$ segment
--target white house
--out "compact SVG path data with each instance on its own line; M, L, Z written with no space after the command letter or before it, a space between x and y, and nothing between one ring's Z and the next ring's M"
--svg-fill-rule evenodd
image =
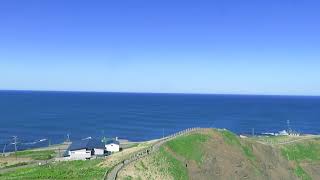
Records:
M76 141L72 142L68 150L68 154L67 155L69 159L90 159L93 155L100 156L105 154L105 147L103 143L101 141L93 139L83 139L85 140Z
M88 150L84 148L85 149L76 149L70 150L69 149L68 154L70 158L71 159L90 159L91 157L91 152L92 154L91 150Z
M105 147L101 148L94 148L94 154L97 155L104 155L105 153Z
M107 151L110 152L118 152L120 149L120 145L119 141L115 140L111 140L107 141L105 146Z

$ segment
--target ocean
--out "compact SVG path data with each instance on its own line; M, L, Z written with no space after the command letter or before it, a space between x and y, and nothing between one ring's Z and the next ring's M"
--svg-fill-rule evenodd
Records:
M19 148L46 146L50 144L59 143L67 139L67 133L72 141L88 137L98 138L103 137L112 138L117 137L134 141L142 141L157 138L191 127L205 127L226 128L237 133L251 134L253 127L255 133L276 132L287 128L287 120L289 120L291 129L303 133L320 133L320 97L294 96L267 96L245 95L207 95L183 94L113 93L67 92L14 91L0 91L0 150L7 144L7 149L12 149L12 136L18 136Z

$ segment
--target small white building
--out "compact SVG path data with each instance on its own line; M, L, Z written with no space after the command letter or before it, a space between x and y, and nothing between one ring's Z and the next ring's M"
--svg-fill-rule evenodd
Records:
M94 148L94 155L101 155L101 156L105 154L105 148Z
M71 160L72 159L90 159L92 154L91 150L83 149L72 149L74 150L70 150L69 149L68 154Z
M108 142L107 140L105 147L106 147L106 151L111 152L119 152L120 150L120 145L119 141L115 140L109 140Z
M104 155L105 153L105 147L103 143L101 141L93 139L83 139L85 140L76 141L72 142L72 143L69 148L68 151L67 155L69 159L74 159L74 160L78 159L79 160L84 159L88 159L92 158L93 155L100 156Z

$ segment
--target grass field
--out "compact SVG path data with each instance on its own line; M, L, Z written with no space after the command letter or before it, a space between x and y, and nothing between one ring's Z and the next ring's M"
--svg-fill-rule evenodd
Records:
M201 149L201 143L202 143L206 142L209 138L209 136L204 134L190 134L192 135L182 136L177 138L166 143L167 146L176 153L190 160L194 160L199 163L201 163L203 159L203 152Z
M19 157L25 157L30 158L34 160L47 160L52 159L55 155L56 154L55 151L51 150L47 150L35 151L27 150L25 151L19 151L15 154L12 154L12 156L18 155L16 156Z
M26 150L24 151L19 151L15 154L16 153L13 153L6 157L0 157L0 168L10 168L27 165L27 164L31 164L36 160L48 160L54 158L56 154L54 150Z
M5 174L0 174L0 179L5 179L9 180L22 179L89 179L102 179L105 172L106 168L99 167L98 164L103 160L92 160L84 161L78 160L80 161L73 161L61 162L40 166L24 168L19 169L13 172L3 173Z

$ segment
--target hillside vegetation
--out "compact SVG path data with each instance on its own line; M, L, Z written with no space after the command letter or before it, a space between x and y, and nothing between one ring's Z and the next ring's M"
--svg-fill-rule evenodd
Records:
M320 143L319 139L313 139L295 142L284 145L266 145L258 142L256 138L249 138L241 139L236 135L231 132L226 130L205 129L188 135L181 136L165 143L162 147L159 152L139 160L125 167L119 174L119 179L176 179L180 180L191 179L278 179L301 179L305 180L314 179L320 179ZM263 137L268 141L267 137Z

